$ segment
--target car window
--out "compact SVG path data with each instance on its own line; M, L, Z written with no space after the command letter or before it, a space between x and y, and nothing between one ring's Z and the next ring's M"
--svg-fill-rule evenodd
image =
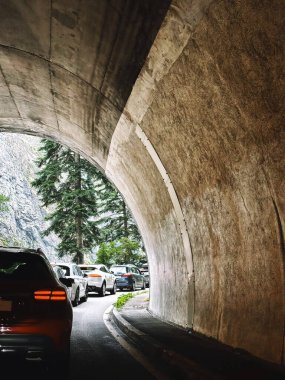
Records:
M123 266L114 266L116 267L111 267L111 269L115 275L118 275L122 274L127 273L127 267Z
M69 267L64 265L60 265L61 269L62 268L65 275L66 276L70 276L70 268Z
M58 278L64 278L65 276L64 272L62 268L58 266L54 267L53 268Z
M4 278L5 281L28 281L41 280L45 281L50 279L52 275L47 265L41 257L34 255L22 253L1 253L0 258L0 278Z
M101 266L100 270L103 272L108 273L108 271L106 267L105 266Z
M83 275L83 273L80 268L76 265L74 268L77 274L77 275L82 277Z

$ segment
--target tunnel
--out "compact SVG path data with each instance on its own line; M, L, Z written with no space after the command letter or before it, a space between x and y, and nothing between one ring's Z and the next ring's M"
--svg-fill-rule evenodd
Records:
M284 365L285 301L284 276L285 154L285 65L285 2L280 0L119 0L0 0L0 131L24 133L51 138L70 147L101 169L122 194L135 218L143 238L150 266L150 312L163 320L244 351L256 357L275 364Z

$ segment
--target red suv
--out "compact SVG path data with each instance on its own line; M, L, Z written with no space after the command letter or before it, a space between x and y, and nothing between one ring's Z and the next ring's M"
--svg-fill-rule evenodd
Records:
M39 250L0 247L0 359L3 363L10 358L20 357L28 361L38 360L46 362L65 371L69 361L70 343L70 337L72 328L73 312L70 299L67 295L67 286L71 286L71 279L58 279L45 255Z

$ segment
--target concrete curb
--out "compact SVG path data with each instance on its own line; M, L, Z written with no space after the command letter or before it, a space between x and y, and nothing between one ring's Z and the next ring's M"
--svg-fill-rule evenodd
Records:
M200 366L195 362L184 356L175 352L133 326L123 318L120 312L119 313L115 307L110 311L110 315L114 323L118 326L120 330L124 332L134 345L151 358L154 363L161 362L163 363L164 369L174 371L180 375L179 379L203 379L220 380L225 378L222 376L211 373Z

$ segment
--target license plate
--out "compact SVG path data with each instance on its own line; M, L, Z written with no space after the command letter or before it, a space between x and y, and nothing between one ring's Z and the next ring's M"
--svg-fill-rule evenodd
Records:
M6 300L0 300L0 311L4 311L8 312L12 310L12 301Z

